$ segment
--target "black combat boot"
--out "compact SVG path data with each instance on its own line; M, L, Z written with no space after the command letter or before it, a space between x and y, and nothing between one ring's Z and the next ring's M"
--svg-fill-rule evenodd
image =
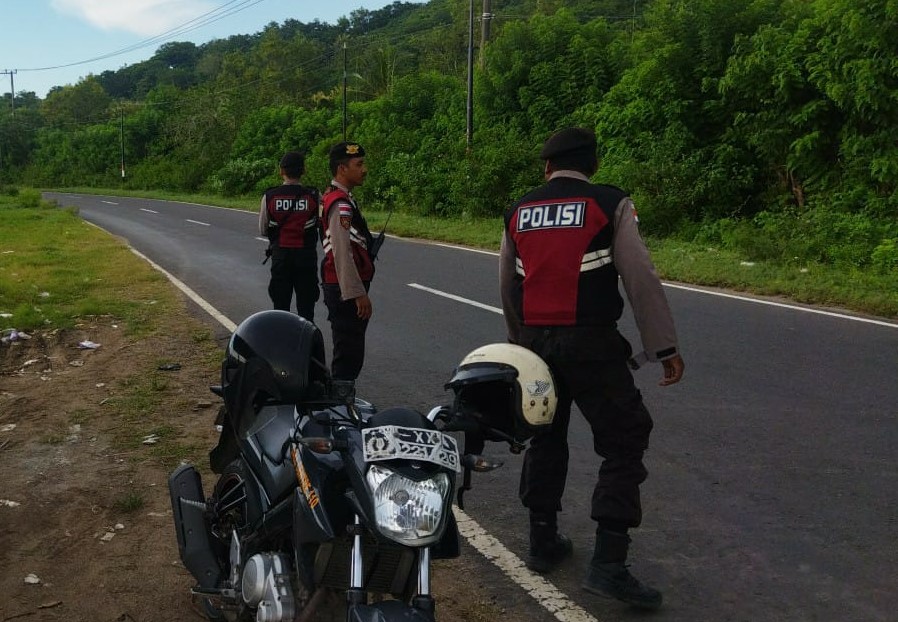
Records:
M657 590L643 584L630 574L626 562L630 540L626 533L620 533L599 529L597 533L595 551L582 587L587 591L600 596L614 598L639 608L653 610L658 609L662 603L662 594Z
M566 558L572 554L572 544L571 540L557 531L556 513L541 513L530 511L530 541L529 554L525 565L532 571L543 574L551 571Z

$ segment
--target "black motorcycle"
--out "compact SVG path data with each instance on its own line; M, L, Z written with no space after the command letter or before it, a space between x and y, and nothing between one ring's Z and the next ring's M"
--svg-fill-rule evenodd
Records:
M333 381L326 370L322 335L315 325L285 311L262 311L244 320L231 337L222 367L222 385L212 389L224 399L217 423L222 427L218 446L209 454L212 471L220 475L209 498L205 497L200 475L194 466L183 465L170 475L169 486L181 560L198 584L191 590L211 620L309 621L329 595L344 593L348 622L435 620L435 603L430 584L431 560L459 556L459 536L452 510L458 472L465 475L457 491L460 507L474 471L487 471L501 465L479 455L486 440L506 441L516 453L537 427L551 422L555 402L554 387L545 364L530 352L504 343L483 347L464 359L447 385L456 394L452 405L435 407L427 416L408 408L377 409L354 396L352 383ZM450 432L461 432L464 450Z

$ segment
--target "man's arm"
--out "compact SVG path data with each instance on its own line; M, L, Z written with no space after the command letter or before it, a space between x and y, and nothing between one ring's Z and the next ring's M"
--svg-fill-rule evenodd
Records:
M679 381L682 376L684 364L679 352L676 332L671 311L660 280L656 272L648 250L639 234L635 209L631 199L628 197L622 200L615 213L614 234L612 249L614 263L620 275L637 324L644 350L649 360L662 362L664 369L663 385L672 384Z
M267 237L270 222L270 218L267 207L267 203L265 195L263 195L260 202L259 219L259 231L261 236Z
M341 223L340 213L343 208L351 208L347 203L340 201L331 208L328 217L328 229L335 268L341 292L341 297L344 301L355 299L359 312L359 317L370 317L371 311L370 301L353 259L349 230L344 228ZM367 316L362 315L366 307Z
M508 341L518 344L521 324L521 319L518 315L517 308L514 302L514 296L516 272L515 268L516 252L515 246L506 230L502 238L500 249L500 268L499 272L500 282L500 292L504 316L507 328Z

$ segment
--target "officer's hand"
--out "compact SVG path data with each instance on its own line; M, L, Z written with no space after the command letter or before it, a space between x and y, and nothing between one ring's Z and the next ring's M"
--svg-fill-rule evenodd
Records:
M354 299L357 307L357 317L361 319L369 319L372 314L372 305L370 299L367 295L363 295Z
M659 383L660 386L665 386L677 383L681 380L684 372L685 364L681 356L678 354L670 358L662 361L664 373L664 377Z

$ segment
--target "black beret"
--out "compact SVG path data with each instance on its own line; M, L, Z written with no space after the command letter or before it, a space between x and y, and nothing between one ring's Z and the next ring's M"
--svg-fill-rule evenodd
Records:
M351 158L364 157L365 155L365 150L360 144L352 142L342 142L333 146L330 151L329 157L332 162Z
M540 153L540 158L544 160L552 160L560 156L571 157L595 157L597 149L597 141L594 131L583 128L574 127L560 130L548 138L545 142Z
M290 151L285 153L281 159L279 165L285 170L303 170L304 168L305 158L303 154L297 151Z

